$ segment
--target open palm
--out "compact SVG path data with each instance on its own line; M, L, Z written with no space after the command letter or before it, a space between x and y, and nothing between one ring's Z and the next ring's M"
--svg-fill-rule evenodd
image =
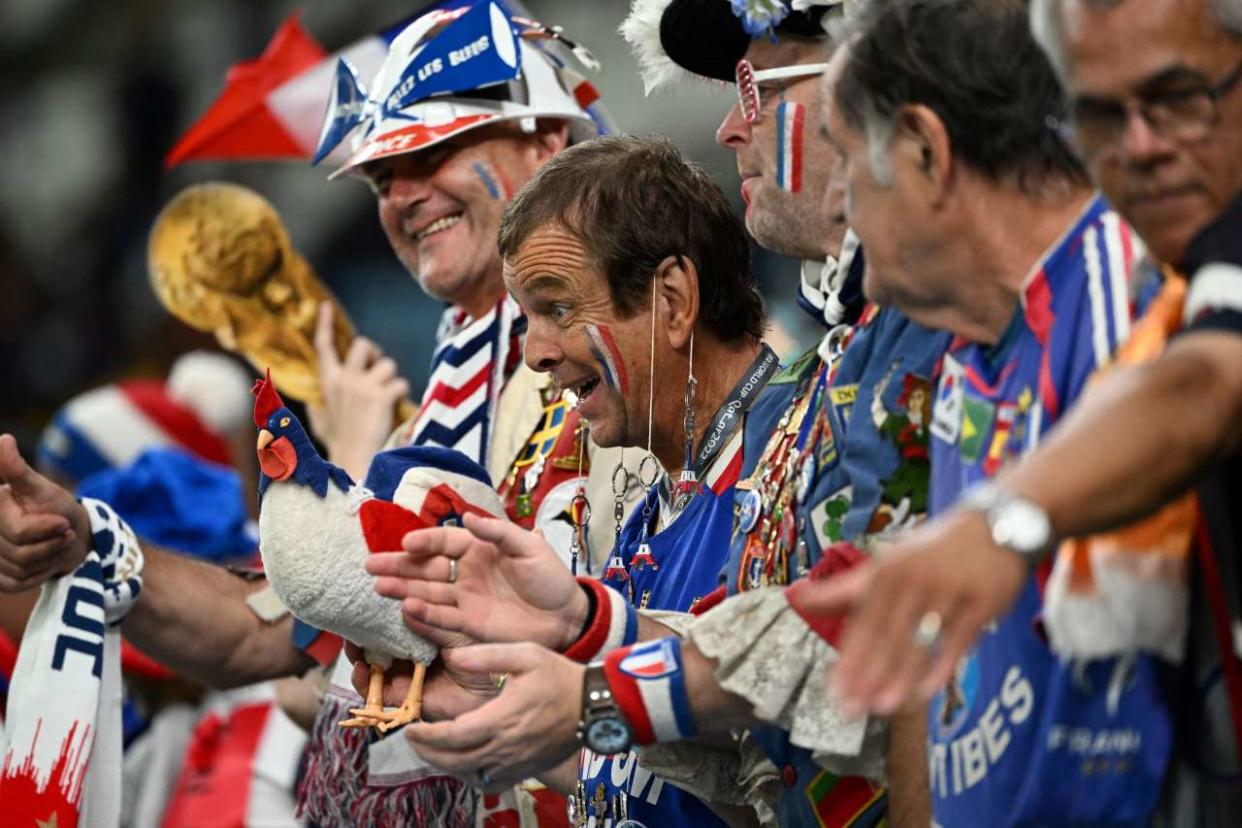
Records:
M539 533L527 531L507 521L467 515L464 528L426 529L408 533L403 541L404 552L370 555L366 569L377 576L376 590L382 595L402 599L406 623L417 632L459 633L481 642L533 641L555 650L564 649L578 637L589 609L588 598L560 559ZM456 560L456 582L449 584L450 560Z

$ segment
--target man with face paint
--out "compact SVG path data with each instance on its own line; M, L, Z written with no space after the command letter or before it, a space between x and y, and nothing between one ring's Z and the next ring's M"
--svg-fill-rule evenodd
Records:
M449 303L420 416L396 431L393 444L437 444L459 449L489 469L515 522L542 528L568 564L577 537L581 568L597 570L582 528L569 512L581 470L596 501L611 500L610 477L619 455L589 450L576 416L547 379L520 366L524 320L505 292L495 234L506 201L544 162L568 145L601 131L595 89L543 48L560 50L551 31L531 22L511 21L518 32L507 60L495 48L475 53L503 74L481 79L470 62L439 72L454 92L429 101L416 97L370 124L340 173L365 176L376 194L380 222L396 254L426 292ZM315 662L331 663L340 642L294 622L257 582L149 548L142 596L124 624L127 637L168 665L218 687L304 672ZM466 824L473 819L473 800L444 778L429 800L403 789L403 782L430 774L402 744L387 752L387 766L366 755L366 735L329 758L312 759L302 794L306 814L320 825L378 824L416 812L445 824ZM24 591L81 564L90 535L84 513L68 493L33 473L8 439L0 442L0 464L10 508L0 523L0 590ZM361 339L339 364L327 342L321 342L328 420L333 459L360 477L384 438L393 400L403 393L392 363ZM492 4L480 3L421 16L396 38L372 91L385 99L406 73L441 50L476 42L484 31L493 45L511 22ZM428 716L450 716L477 692L495 691L490 682L433 670L423 702ZM320 712L318 736L335 733L336 708L348 707L348 661L344 676ZM612 526L596 520L596 555L611 547ZM341 140L355 123L324 135ZM385 787L361 784L383 778ZM326 768L349 768L333 776Z
M839 326L819 350L808 353L785 376L781 432L789 434L748 455L744 484L768 492L770 502L757 504L755 521L733 537L730 560L722 575L732 592L788 583L824 560L827 569L855 559L849 552L824 556L824 550L840 540L867 541L916 522L925 504L928 380L948 337L915 327L894 310L863 313L860 286L862 263L850 241L838 267L846 228L842 219L842 190L827 187L837 155L815 133L820 117L821 76L831 53L822 23L838 11L821 8L789 15L777 27L775 40L734 15L728 3L704 2L638 3L624 29L647 66L647 82L657 84L684 69L715 79L743 78L740 103L727 116L717 136L721 143L737 152L749 229L765 247L804 258L801 303L829 327L859 321L856 332ZM787 824L819 824L814 820L859 818L859 826L882 818L886 809L882 789L850 775L865 765L857 756L834 765L835 772L815 764L811 751L792 747L787 734L773 730L759 739L782 772L780 818ZM907 773L901 821L925 814L920 718L915 714L894 728L892 773ZM704 697L716 694L711 725L753 723L751 709L772 709L790 688L750 687L739 671L729 689L745 698L700 684ZM486 750L503 754L522 742L537 743L537 732L562 734L579 712L567 703L559 709L556 727L540 717L506 733L498 719L477 718L473 724L494 734ZM699 622L732 631L731 669L774 643L725 610L728 601ZM849 755L859 752L865 721L840 734L813 734ZM803 663L790 662L789 675L816 671L827 651L808 644ZM791 612L793 625L767 631L773 636L808 634L824 649L829 646ZM677 782L712 798L730 783L714 786L691 773ZM420 623L448 616L417 598L406 604ZM712 673L712 663L687 644L687 664L694 662L697 680ZM429 747L451 743L452 725L426 732ZM399 580L382 586L395 595L429 595ZM785 602L780 590L757 589L755 596ZM547 669L547 686L530 693L554 693L555 671ZM761 535L774 540L760 552L750 541ZM525 682L535 681L530 662L522 664ZM738 509L744 513L748 492L739 492ZM572 683L581 681L571 670L560 675ZM781 525L778 508L791 517ZM541 761L564 748L560 742ZM393 566L390 574L413 574Z

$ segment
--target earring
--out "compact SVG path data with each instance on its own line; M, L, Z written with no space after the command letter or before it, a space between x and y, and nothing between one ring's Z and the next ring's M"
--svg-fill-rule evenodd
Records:
M683 424L684 438L684 454L683 467L678 481L674 489L672 507L674 514L681 512L702 489L694 467L693 454L696 416L695 405L697 386L697 379L694 374L693 362L694 348L694 335L692 331L690 340L688 376L684 400L685 412Z

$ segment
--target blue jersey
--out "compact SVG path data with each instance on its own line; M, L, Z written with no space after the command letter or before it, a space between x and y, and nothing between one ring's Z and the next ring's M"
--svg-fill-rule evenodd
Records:
M929 765L936 823L945 828L980 825L1143 824L1161 789L1171 736L1159 665L1153 659L1107 660L1077 666L1057 660L1036 628L1041 602L1037 577L1030 578L1013 609L985 631L977 646L962 660L948 686L932 700L929 710ZM1080 393L1087 379L1128 332L1129 307L1120 218L1098 197L1045 256L1024 285L1020 307L1001 341L990 347L955 340L943 362L932 417L932 514L946 510L969 485L995 474L1007 460L1031 448Z
M656 532L661 497L655 486L631 513L619 537L616 550L627 573L603 577L604 582L627 597L635 606L642 608L688 612L698 600L713 592L728 549L733 517L733 488L740 474L745 473L746 448L754 434L763 435L771 432L783 406L774 405L770 398L782 396L781 386L775 379L766 386L746 413L743 426L713 463L703 489L669 525ZM603 802L613 803L618 794L625 796L627 817L651 828L659 826L725 826L702 801L651 773L637 762L635 751L622 756L601 756L584 749L580 754L579 777L586 798L587 828L610 828L617 820L610 806L599 816L590 801L601 801L597 791L603 786ZM644 519L650 520L647 541L655 566L631 564L642 541Z
M821 405L826 406L827 422L815 447L815 475L798 508L803 547L789 559L790 570L776 580L792 581L820 559L824 548L839 541L855 541L908 527L925 513L929 471L927 454L934 370L948 343L948 335L917 326L893 308L866 313L831 374ZM791 745L786 731L770 727L754 729L753 735L782 773L783 786L779 813L781 826L850 826L861 828L880 824L887 810L883 789L857 777L840 778L813 762L809 751ZM732 595L742 581L742 538L735 538L724 573ZM823 367L820 359L811 357L799 365L800 380L806 382ZM792 400L792 391L786 391L787 406ZM747 459L752 469L759 458Z

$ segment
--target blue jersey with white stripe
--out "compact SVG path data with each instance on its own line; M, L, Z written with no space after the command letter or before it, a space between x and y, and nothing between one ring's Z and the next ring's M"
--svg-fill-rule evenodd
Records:
M772 404L772 399L784 399L784 386L774 380L765 387L746 414L741 434L723 450L705 479L715 485L700 492L671 524L647 538L657 568L630 566L640 543L645 509L654 522L659 494L653 487L643 502L633 509L616 544L628 577L603 578L608 586L621 592L637 607L684 612L716 589L718 576L728 550L731 529L734 486L739 475L748 473L746 446L767 439L784 407ZM725 826L701 800L653 775L638 762L635 751L622 756L605 757L584 749L580 754L579 776L589 802L603 786L605 802L612 803L617 794L625 795L628 817L646 826ZM598 817L595 809L587 805L588 828L610 828L618 820L610 807Z
M961 661L951 682L930 704L928 725L930 774L936 824L946 827L981 825L1143 824L1160 791L1171 735L1160 666L1152 659L1098 661L1082 667L1058 661L1037 629L1041 600L1038 577L1030 578L1013 610L986 629L977 646ZM1000 341L991 347L955 340L942 365L932 417L932 515L946 510L968 486L996 474L1006 462L1033 447L1081 392L1089 376L1106 361L1128 331L1130 310L1127 288L1129 231L1102 198L1096 198L1036 267L1023 287L1020 307Z

